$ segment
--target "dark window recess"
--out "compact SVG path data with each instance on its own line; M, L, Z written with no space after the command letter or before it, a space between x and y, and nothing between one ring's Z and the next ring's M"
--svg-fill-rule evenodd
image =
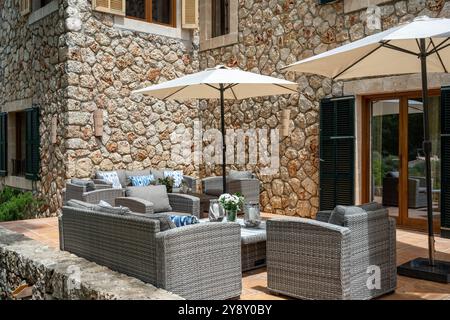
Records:
M41 8L42 8L52 2L53 0L36 0L32 2L32 11L35 11Z
M0 176L6 176L7 174L7 113L0 113Z
M333 3L331 2L335 2L338 0L318 0L319 4L323 5L324 4Z
M354 97L347 97L343 98L322 100L320 108L320 210L331 210L337 205L350 205L354 204L354 164L355 148L354 125Z
M15 154L11 155L12 156L11 163L11 174L14 176L25 176L25 167L26 145L26 112L18 112L14 113L15 129L15 133L14 131L15 137Z
M165 24L172 24L172 14L173 10L172 5L172 1L170 0L152 0L152 21L155 22Z
M126 16L142 20L149 22L172 26L172 27L176 26L175 19L175 0L126 0Z
M39 180L40 154L39 148L40 146L39 125L39 107L34 107L26 110L26 140L25 177L31 180Z
M128 0L130 1L126 1L126 15L132 17L145 20L146 18L146 0Z
M230 19L229 0L216 0L212 2L212 37L216 37L228 34L230 31Z
M441 230L441 237L450 238L450 152L447 151L450 150L450 87L445 87L441 89L441 159Z

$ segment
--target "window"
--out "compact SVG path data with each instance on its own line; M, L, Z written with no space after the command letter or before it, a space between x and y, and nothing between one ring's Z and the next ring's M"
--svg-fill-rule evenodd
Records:
M126 16L129 17L142 20L149 22L161 24L176 27L176 20L175 16L176 10L176 0L126 0Z
M203 51L228 46L238 43L238 29L239 23L238 19L239 13L239 0L205 0L200 2L199 7L199 21L200 43L200 51Z
M33 12L41 8L42 8L53 1L54 0L32 0L32 10Z
M212 37L216 37L224 35L230 33L230 15L229 0L216 0L212 2Z
M25 131L26 127L25 118L25 112L16 112L15 141L15 156L12 160L12 174L16 176L25 176L25 155L26 151L25 148L26 144L25 137Z
M25 176L25 168L26 146L26 141L25 137L26 131L26 116L25 112L10 112L8 115L8 120L7 135L8 139L7 144L7 155L6 159L7 167L10 171L9 170L10 175L15 176Z
M6 176L7 172L7 113L2 112L1 114L0 112L0 176Z

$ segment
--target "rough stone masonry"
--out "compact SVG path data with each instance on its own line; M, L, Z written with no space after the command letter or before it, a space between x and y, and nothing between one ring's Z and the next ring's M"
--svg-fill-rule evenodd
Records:
M0 227L0 299L13 299L12 292L22 284L26 284L32 287L32 294L31 299L43 300L64 299L76 300L80 299L111 300L179 300L183 298L129 276L115 272L67 252L59 251L45 246L22 235Z
M344 14L344 0L321 6L317 0L238 0L238 41L232 45L201 51L198 30L192 32L192 42L158 35L121 29L114 25L114 16L92 11L91 0L58 0L59 10L31 25L19 14L16 0L0 0L0 106L10 102L27 99L41 106L41 179L36 186L36 191L46 199L41 216L58 215L62 205L61 192L67 179L72 177L85 178L93 176L95 170L136 169L155 167L168 167L183 170L185 174L201 177L220 174L220 166L195 166L175 163L170 157L173 146L179 142L171 139L171 132L192 134L194 120L201 120L205 129L220 127L219 109L215 101L166 102L129 93L134 89L168 80L221 64L267 75L285 78L299 83L299 95L237 101L226 105L226 127L231 128L278 128L281 120L281 109L291 109L291 134L280 142L280 172L271 176L262 176L258 165L229 165L230 168L253 170L262 181L261 206L267 212L308 217L314 216L318 210L319 158L319 101L325 97L342 95L342 85L321 77L282 72L281 68L291 63L379 31L368 27L366 9ZM450 17L450 2L442 0L403 0L386 2L380 6L381 26L383 30L422 15L433 17ZM98 108L104 111L104 135L95 138L93 114ZM54 115L58 118L57 144L50 144L51 119Z

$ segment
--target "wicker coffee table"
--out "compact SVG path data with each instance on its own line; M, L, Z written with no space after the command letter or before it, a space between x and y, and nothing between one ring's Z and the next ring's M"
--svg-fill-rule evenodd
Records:
M266 266L266 224L263 220L258 228L249 228L245 227L243 219L237 219L237 223L241 224L241 254L242 272L248 271ZM211 222L207 219L201 219L200 222L205 223L217 223L215 222ZM226 219L223 220L226 222Z

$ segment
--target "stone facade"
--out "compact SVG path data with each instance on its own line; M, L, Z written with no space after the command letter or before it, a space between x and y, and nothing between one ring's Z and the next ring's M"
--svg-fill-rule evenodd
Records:
M166 103L130 93L134 89L172 79L198 70L197 46L195 42L189 43L178 39L121 29L114 26L114 16L92 11L91 0L57 0L60 10L29 26L26 18L19 14L17 0L0 1L1 20L0 41L0 105L26 99L41 107L41 161L40 180L32 189L47 202L40 215L46 216L59 214L62 203L61 193L66 179L73 177L85 178L92 177L96 170L131 169L140 169L152 167L169 167L183 169L186 174L193 174L194 166L181 167L170 161L171 141L170 133L176 130L179 134L192 129L194 120L198 117L196 101L190 104ZM104 118L104 134L100 139L94 136L93 112L97 109L102 109ZM50 144L51 120L54 114L58 116L57 144Z
M13 293L15 289L24 284L32 288L32 295L27 299L44 300L66 299L75 300L159 300L179 300L183 298L131 277L115 272L67 252L57 251L47 247L43 247L42 243L29 239L24 236L0 227L0 300L13 299Z
M95 170L132 169L140 169L152 167L166 167L183 169L186 174L193 174L194 166L180 167L171 161L171 133L175 131L182 133L186 130L192 130L194 120L198 118L197 103L187 104L160 101L140 95L131 94L132 90L198 71L198 60L195 42L187 44L177 39L119 29L114 26L114 16L92 11L90 1L69 1L70 15L75 19L81 19L81 29L67 31L67 59L65 79L67 86L67 116L68 122L65 145L67 158L66 178L75 177L84 178L91 177ZM101 138L94 137L93 111L97 109L102 109L104 117L104 132Z
M66 120L66 112L65 87L62 83L65 57L61 54L61 50L64 46L64 7L34 24L28 25L28 19L20 15L18 8L18 0L5 0L0 2L0 110L8 103L27 100L33 104L41 106L41 123L40 127L41 147L41 179L35 187L38 194L46 199L46 203L40 214L47 215L57 212L62 205L60 192L64 185L65 169L64 159L65 153L64 142L64 124ZM57 115L60 125L57 134L58 143L50 144L50 129L52 116Z
M28 99L41 106L41 179L35 189L48 200L42 215L58 214L62 203L61 194L65 179L73 177L86 178L93 176L95 170L138 169L153 167L167 167L181 169L187 174L202 177L221 173L220 166L203 166L199 168L171 161L171 151L177 142L170 133L192 133L194 121L201 120L205 129L219 127L220 114L217 102L209 101L179 103L162 101L130 93L134 89L168 80L221 64L267 75L280 76L299 83L299 95L252 99L226 104L226 126L231 129L264 128L271 129L280 128L281 110L291 109L291 131L289 136L280 140L280 171L275 175L263 176L259 165L228 166L232 168L253 170L263 182L261 197L262 209L267 212L308 217L314 216L318 209L319 157L319 101L325 97L342 95L343 85L321 77L282 72L281 68L291 63L379 31L368 27L366 8L345 14L345 0L326 5L319 5L316 0L233 0L238 2L238 35L236 44L200 51L198 30L192 33L190 41L148 33L126 30L117 26L113 15L92 11L90 0L58 0L59 10L31 25L18 13L18 0L2 0L0 4L0 107L7 103ZM380 5L381 27L386 29L420 15L450 17L450 1L436 0L405 0L384 2ZM104 132L102 137L95 137L93 115L96 109L103 110ZM58 118L57 143L50 144L51 119L55 114Z
M319 204L318 194L319 174L319 103L322 98L342 95L342 83L334 83L327 79L312 75L302 75L280 71L283 67L297 61L364 37L380 30L369 28L367 24L367 9L362 9L349 13L343 13L345 0L326 5L319 5L317 0L239 0L239 41L232 45L200 52L200 69L221 64L271 76L282 77L299 83L299 94L288 97L274 97L263 99L252 99L226 104L226 124L228 128L280 128L281 110L287 108L291 110L291 131L288 137L280 140L280 169L278 174L271 176L261 176L259 166L230 166L239 169L247 168L258 174L263 182L263 188L260 199L262 208L265 212L310 217L316 214ZM391 1L380 5L381 26L384 30L422 15L433 17L450 17L450 2L441 0L411 0L407 1ZM202 119L205 128L218 127L220 118L215 104L205 104ZM203 168L202 174L216 173L220 175L220 166Z

